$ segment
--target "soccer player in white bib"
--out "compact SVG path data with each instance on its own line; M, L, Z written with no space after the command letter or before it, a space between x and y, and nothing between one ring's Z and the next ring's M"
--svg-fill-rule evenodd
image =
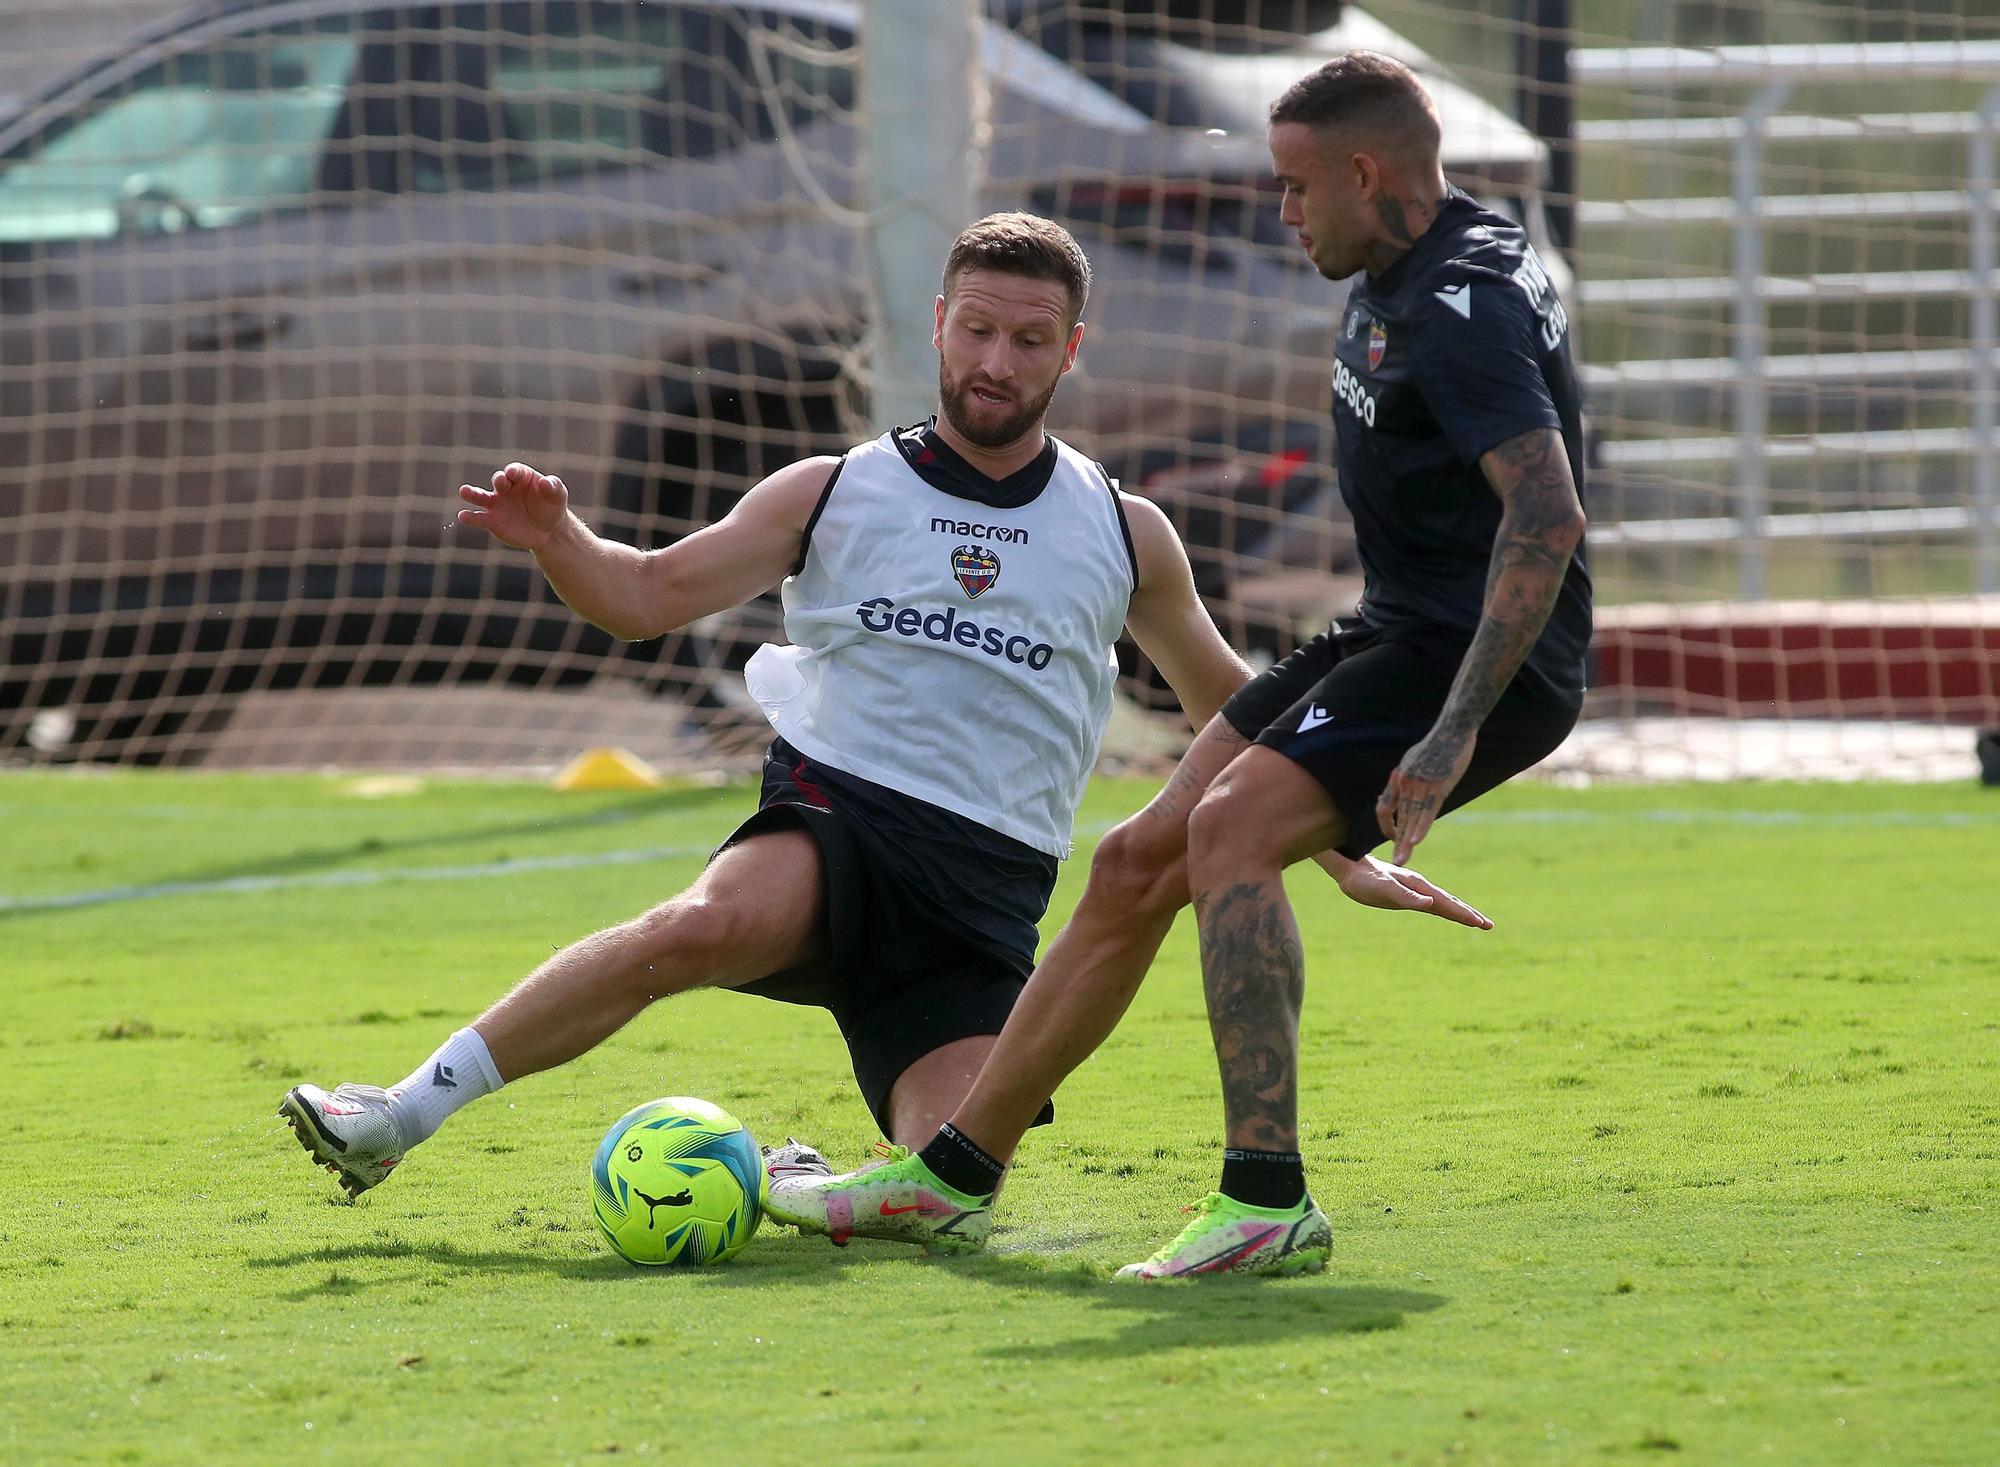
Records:
M684 893L556 953L394 1085L296 1086L280 1107L302 1145L355 1196L380 1182L462 1105L589 1051L661 997L708 986L829 1009L848 1044L860 1093L888 1138L921 1145L964 1098L1032 970L1038 930L1112 704L1115 637L1128 627L1200 729L1249 676L1198 600L1185 552L1164 514L1146 500L1118 492L1100 467L1043 430L1050 399L1078 356L1091 271L1080 247L1061 226L1028 214L998 214L967 228L949 253L935 310L940 412L931 421L781 469L754 487L722 521L647 553L594 535L573 510L563 480L517 462L460 493L459 520L533 556L553 587L575 612L622 639L651 639L782 585L788 647L761 649L747 676L775 728L758 807ZM1473 922L1476 914L1411 873L1357 865L1350 896ZM766 1156L772 1179L828 1173L823 1157L796 1142Z

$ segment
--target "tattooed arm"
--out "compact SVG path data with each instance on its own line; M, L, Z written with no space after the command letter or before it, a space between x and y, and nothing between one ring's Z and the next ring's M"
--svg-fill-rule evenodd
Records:
M1408 751L1379 799L1376 810L1384 832L1395 840L1393 862L1402 866L1427 832L1470 760L1479 728L1526 658L1550 615L1572 556L1583 535L1585 520L1561 434L1543 427L1508 440L1481 457L1481 468L1504 506L1488 574L1483 614L1442 710L1429 733Z

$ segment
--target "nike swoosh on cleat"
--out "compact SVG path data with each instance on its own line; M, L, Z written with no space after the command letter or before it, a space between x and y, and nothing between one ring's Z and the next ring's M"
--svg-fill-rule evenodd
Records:
M885 1201L880 1206L880 1215L886 1217L915 1212L934 1212L939 1210L934 1204L922 1202L906 1206L899 1206L893 1207Z
M1276 1236L1281 1229L1275 1225L1234 1247L1182 1271L1189 1273L1205 1273L1225 1268L1253 1251Z

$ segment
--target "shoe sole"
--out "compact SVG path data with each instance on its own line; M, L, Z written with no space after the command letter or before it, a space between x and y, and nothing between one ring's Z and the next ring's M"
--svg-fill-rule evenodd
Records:
M803 1233L825 1233L825 1227L810 1220L797 1220L773 1209L771 1181L767 1173L760 1201L764 1216L769 1220L780 1225L794 1228Z
M772 1210L767 1197L764 1204L764 1216L774 1223L793 1229L803 1236L823 1236L836 1247L846 1247L852 1234L837 1233L826 1223L815 1219L784 1216Z
M1330 1261L1330 1247L1324 1251L1313 1249L1298 1250L1281 1258L1273 1265L1223 1269L1204 1272L1192 1270L1177 1274L1156 1274L1128 1273L1121 1269L1115 1274L1114 1278L1151 1282L1167 1282L1224 1276L1273 1277L1292 1277L1321 1274Z
M320 1127L316 1112L295 1087L288 1093L277 1114L286 1121L299 1143L318 1165L335 1176L351 1200L376 1184L351 1174L338 1160L346 1145Z

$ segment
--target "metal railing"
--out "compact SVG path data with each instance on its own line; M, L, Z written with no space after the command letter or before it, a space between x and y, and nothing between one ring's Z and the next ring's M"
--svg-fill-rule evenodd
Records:
M1571 75L1579 85L1661 92L1689 86L1750 88L1737 116L1590 121L1575 128L1580 144L1730 143L1732 186L1728 198L1595 200L1579 206L1580 221L1612 226L1696 221L1728 224L1733 266L1727 276L1585 281L1579 303L1589 306L1731 306L1733 356L1623 362L1584 371L1590 388L1727 386L1734 405L1729 437L1622 440L1604 444L1600 462L1622 469L1728 461L1735 465L1736 501L1733 517L1620 522L1594 528L1593 539L1608 544L1735 544L1741 596L1762 598L1767 592L1767 545L1787 538L1971 533L1976 587L1983 594L2000 594L2000 456L1996 456L1996 347L2000 347L2000 309L1996 309L1995 127L2000 118L2000 41L1574 50ZM1820 455L1860 459L1927 454L1969 456L1973 489L1971 506L1801 514L1770 514L1766 467L1771 461ZM1855 300L1963 296L1971 303L1966 349L1770 356L1765 312L1770 304L1837 295ZM1968 138L1966 189L1768 196L1761 190L1766 142L1947 137ZM1967 268L1772 276L1764 266L1764 232L1770 225L1891 217L1906 219L1968 218ZM1768 390L1775 381L1871 381L1918 376L1957 379L1968 381L1969 422L1962 428L1810 433L1772 439L1768 432ZM1783 114L1779 109L1799 83L1984 82L1988 87L1974 112L1873 113L1846 118Z

